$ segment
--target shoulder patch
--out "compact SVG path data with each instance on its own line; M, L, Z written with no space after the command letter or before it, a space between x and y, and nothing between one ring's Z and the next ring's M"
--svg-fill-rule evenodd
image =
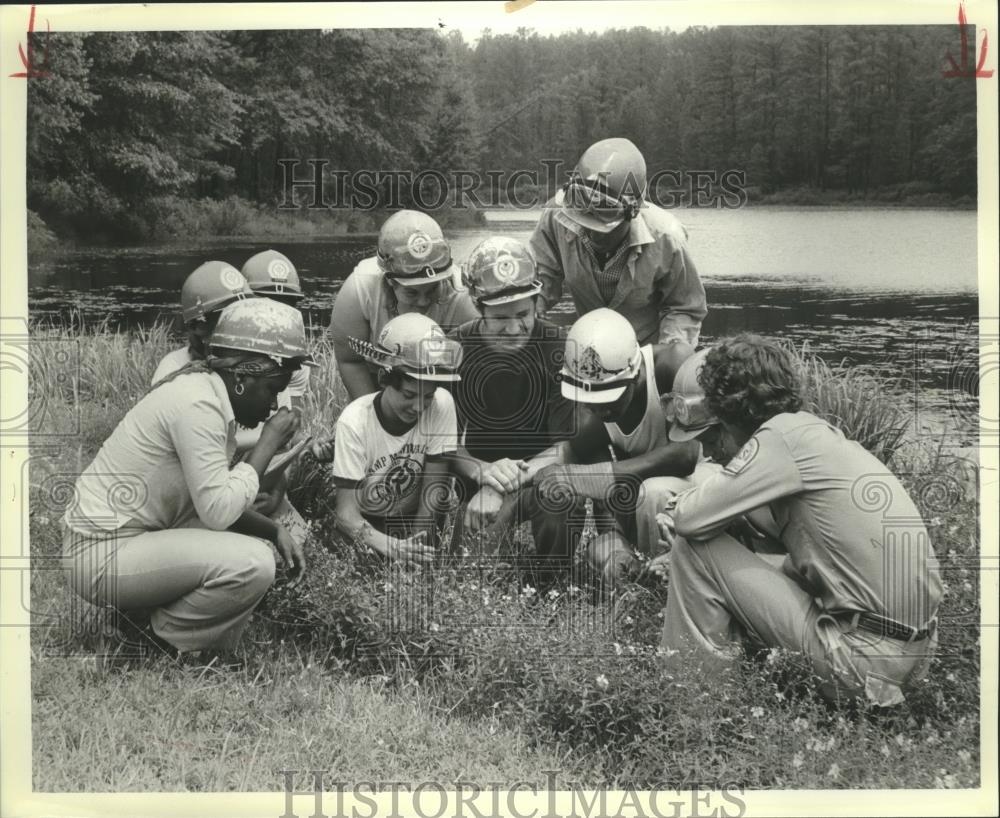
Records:
M741 450L731 459L724 469L725 472L734 475L738 474L744 470L756 456L759 450L759 443L756 437L751 437Z

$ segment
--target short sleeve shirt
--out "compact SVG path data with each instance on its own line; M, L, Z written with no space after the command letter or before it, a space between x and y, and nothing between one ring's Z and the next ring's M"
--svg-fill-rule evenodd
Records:
M384 275L377 265L375 257L362 260L343 284L335 299L331 320L330 331L335 343L342 346L351 337L374 342L387 322L395 315L391 309L390 296L384 283ZM431 305L426 314L446 332L479 316L466 290L458 290L451 281L446 280L441 283L439 300Z
M376 412L375 403L381 396L381 392L364 395L349 404L341 413L336 424L336 445L332 471L334 477L354 484L362 514L380 517L411 515L417 511L426 457L454 452L457 447L456 413L453 399L447 391L439 386L429 407L422 413L414 426L401 435L390 434L383 426Z

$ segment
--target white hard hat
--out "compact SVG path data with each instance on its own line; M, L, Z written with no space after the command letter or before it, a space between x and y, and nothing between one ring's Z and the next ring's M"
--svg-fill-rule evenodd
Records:
M350 347L367 360L387 370L398 369L418 380L441 382L452 382L460 380L457 370L462 360L462 349L460 343L447 338L437 323L426 316L416 313L407 313L389 320L382 329L375 344L356 338L349 338Z
M641 368L640 348L632 325L620 314L608 308L600 308L587 313L577 320L568 333L565 349L564 364L560 373L561 390L564 398L585 403L612 403L620 397Z

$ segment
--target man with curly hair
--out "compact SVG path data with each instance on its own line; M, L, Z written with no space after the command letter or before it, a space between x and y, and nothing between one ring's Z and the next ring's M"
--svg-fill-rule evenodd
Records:
M660 520L662 537L674 540L670 560L671 585L661 642L668 671L694 666L702 671L722 668L733 660L733 642L744 639L758 646L788 649L806 659L826 699L866 699L882 707L902 702L905 689L925 674L936 644L936 614L943 586L923 521L901 482L879 460L830 424L803 409L803 389L796 361L786 348L756 335L742 335L722 342L708 354L698 376L708 408L720 422L700 438L707 454L713 451L726 468L697 486L672 498ZM753 552L724 531L748 511L768 506L787 554L779 565Z

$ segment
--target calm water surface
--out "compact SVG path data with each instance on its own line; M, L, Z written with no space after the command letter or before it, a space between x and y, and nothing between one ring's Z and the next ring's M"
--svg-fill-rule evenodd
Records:
M695 210L675 211L690 231L690 251L706 286L710 311L703 328L704 341L746 329L807 343L827 360L879 366L910 377L916 383L911 400L921 416L956 429L968 442L978 401L978 383L974 377L955 377L977 371L977 316L976 213L929 210L747 209L736 211ZM271 243L218 242L166 247L83 250L29 266L29 308L33 317L62 320L76 309L87 320L109 319L118 326L140 326L177 314L180 287L185 277L204 260L219 259L240 267L250 255L269 246L284 252L295 263L308 295L302 307L315 327L326 326L337 289L356 263L374 251L374 235ZM533 225L526 220L448 232L456 260L463 261L479 241L498 231L526 241ZM566 299L554 310L556 320L570 323L574 315Z

